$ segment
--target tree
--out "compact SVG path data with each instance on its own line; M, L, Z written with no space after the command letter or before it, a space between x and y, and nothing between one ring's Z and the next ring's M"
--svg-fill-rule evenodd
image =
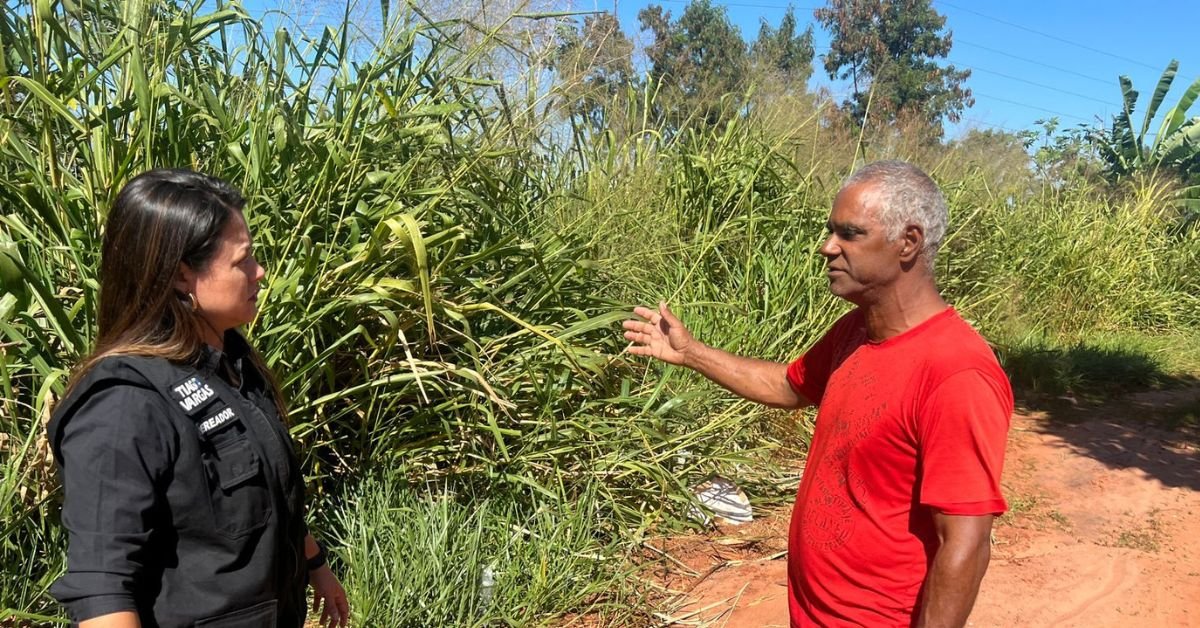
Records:
M930 125L939 131L943 117L957 123L963 109L975 104L970 91L962 85L970 75L970 70L957 70L952 64L942 67L934 60L948 56L952 45L952 32L941 33L946 19L931 7L931 0L829 0L829 6L814 11L814 16L831 34L831 49L824 57L824 66L831 79L852 80L854 93L843 105L858 124L866 124L868 116L883 121L911 120Z
M784 84L792 89L804 89L813 71L812 61L814 57L813 30L811 24L802 34L796 34L797 23L794 8L789 7L778 28L773 28L764 20L761 24L757 40L751 45L750 55L753 63L761 70L777 74Z
M619 93L633 83L632 51L633 45L620 28L619 20L609 12L586 16L579 30L571 26L560 30L560 43L552 61L560 79L560 91L565 97L568 114L584 118L596 129L605 128L608 108Z
M730 21L724 9L713 4L711 0L697 0L687 6L678 21L672 22L670 12L657 5L651 5L639 11L638 18L643 30L650 30L654 40L647 50L653 79L659 83L659 102L661 114L676 125L693 116L706 124L715 125L731 113L732 108L722 105L722 97L731 93L737 94L743 92L748 63L746 45L737 29Z
M1058 189L1073 182L1098 180L1103 167L1103 163L1094 144L1089 137L1090 129L1083 124L1062 128L1058 117L1035 120L1035 125L1042 127L1040 131L1022 131L1026 151L1032 150L1032 160L1035 172L1042 182Z

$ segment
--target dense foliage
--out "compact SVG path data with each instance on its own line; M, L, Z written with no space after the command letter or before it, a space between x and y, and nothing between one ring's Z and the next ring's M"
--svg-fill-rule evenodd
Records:
M1005 349L1034 337L1068 345L1103 331L1193 337L1200 324L1200 234L1180 225L1168 184L1150 178L1125 191L1082 179L1048 182L1030 173L1020 154L1002 170L987 146L910 144L895 128L858 142L826 124L806 95L792 92L721 123L658 127L654 86L588 92L595 106L605 93L620 102L605 115L623 134L511 92L478 68L489 48L462 45L473 25L398 13L367 55L356 55L347 28L305 34L264 28L236 6L107 0L61 3L11 2L0 21L0 335L0 529L0 610L38 622L57 612L45 589L62 568L63 542L42 426L74 362L90 348L97 301L97 258L106 209L124 181L150 166L188 166L226 178L246 192L250 225L268 273L262 316L248 331L280 375L292 403L292 433L303 450L318 529L335 540L352 597L365 618L388 617L414 603L448 624L543 621L572 611L606 609L605 595L628 596L622 560L647 530L680 523L690 504L689 487L715 471L735 477L757 498L785 493L794 478L776 473L769 455L798 434L793 418L735 401L689 373L624 358L618 326L633 302L667 299L701 338L731 350L779 360L794 356L847 308L827 292L818 247L830 200L857 156L910 158L930 170L948 193L954 227L938 267L951 300ZM492 568L498 589L484 598L476 569Z

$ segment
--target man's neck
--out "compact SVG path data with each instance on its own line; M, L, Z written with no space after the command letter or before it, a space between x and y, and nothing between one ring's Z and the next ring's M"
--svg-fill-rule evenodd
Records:
M879 342L906 332L946 309L948 305L942 298L933 283L923 283L906 289L898 289L875 303L861 305L864 316L868 337L872 341Z

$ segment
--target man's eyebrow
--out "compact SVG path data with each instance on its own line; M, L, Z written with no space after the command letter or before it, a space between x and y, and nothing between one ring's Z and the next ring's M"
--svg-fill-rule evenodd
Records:
M862 226L852 223L839 223L832 221L827 221L826 228L831 231L838 230L844 231L865 232L865 230Z

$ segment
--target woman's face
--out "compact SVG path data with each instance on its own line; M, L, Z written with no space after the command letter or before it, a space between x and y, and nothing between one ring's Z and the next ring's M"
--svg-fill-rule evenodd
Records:
M200 272L191 271L185 264L181 270L182 279L194 296L198 313L219 333L251 322L257 314L257 300L260 283L266 272L253 256L253 244L243 213L235 210L222 232L215 254L207 266Z

